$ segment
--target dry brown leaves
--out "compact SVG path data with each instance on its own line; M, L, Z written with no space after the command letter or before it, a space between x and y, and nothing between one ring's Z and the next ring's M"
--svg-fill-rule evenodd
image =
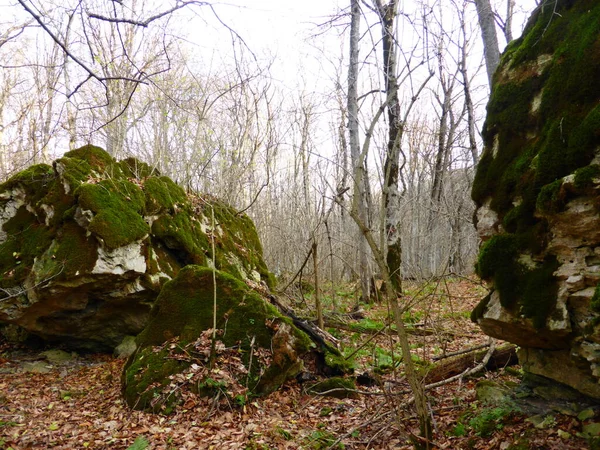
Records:
M322 449L331 448L364 449L411 448L407 437L418 428L411 407L406 406L410 397L408 387L401 377L390 374L383 377L381 386L363 389L357 399L338 399L306 395L294 381L269 397L254 399L242 406L227 402L216 405L212 399L187 396L183 408L171 416L154 415L131 410L120 397L120 381L123 362L106 356L82 356L74 363L52 367L50 373L29 373L21 371L24 360L36 356L5 345L0 350L0 449L127 449L139 437L145 438L153 449ZM435 449L495 449L506 450L522 436L527 436L528 448L547 449L585 449L586 442L575 437L580 425L569 417L556 415L556 425L546 430L535 429L518 414L507 417L502 427L483 439L470 430L463 436L454 436L455 425L482 406L475 401L475 378L443 386L428 392L435 429ZM420 319L427 326L452 333L415 337L413 343L422 358L475 346L487 340L465 316L481 297L481 289L466 279L443 287L453 302L442 301L443 296L434 289L414 309L421 311ZM501 371L481 374L481 378L507 380L510 376ZM390 336L382 338L381 346L389 343ZM230 379L223 373L223 380Z

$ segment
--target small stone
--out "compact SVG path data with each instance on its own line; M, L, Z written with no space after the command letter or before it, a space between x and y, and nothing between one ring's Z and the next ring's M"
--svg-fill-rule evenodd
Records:
M51 371L51 367L48 366L46 362L42 361L37 361L33 362L27 362L23 364L22 369L24 372L39 373L48 373Z
M54 364L59 364L71 361L77 357L77 353L69 353L62 350L57 349L53 349L40 353L40 356L43 356L49 363Z

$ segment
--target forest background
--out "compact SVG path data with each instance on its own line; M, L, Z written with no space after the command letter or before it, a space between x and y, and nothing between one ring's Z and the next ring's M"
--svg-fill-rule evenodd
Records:
M213 194L254 218L270 269L285 279L296 273L314 249L320 275L334 283L368 278L378 271L374 256L352 216L357 173L361 172L362 221L384 254L393 233L401 236L401 277L419 279L450 273L471 274L478 244L469 190L481 149L480 133L490 90L477 7L488 5L493 11L499 50L520 34L535 0L491 0L320 1L288 2L235 0L228 2L180 1L71 0L66 2L18 0L0 3L0 180L31 164L48 163L65 152L88 143L101 146L118 159L133 156L151 164L189 190ZM356 68L356 113L349 109L349 72L351 68L351 2L360 12ZM348 129L354 117L358 129L355 143ZM385 53L386 34L395 55L390 68L389 47ZM390 167L390 150L396 153L396 166ZM396 192L391 191L389 181L396 174ZM390 128L398 132L391 145ZM384 16L394 6L392 21Z

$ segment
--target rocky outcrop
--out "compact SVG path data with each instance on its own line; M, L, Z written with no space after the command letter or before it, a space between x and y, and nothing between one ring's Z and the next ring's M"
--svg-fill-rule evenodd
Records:
M175 277L188 263L215 267L240 280L271 283L271 277L263 261L261 246L251 219L212 198L188 195L167 177L163 177L147 165L132 159L117 162L99 147L87 146L67 153L51 165L36 165L14 176L0 186L0 322L5 328L18 327L33 335L74 348L98 351L111 351L128 335L137 335L148 322L152 305L165 282Z
M175 279L166 283L157 300L150 323L137 338L138 349L127 362L123 374L123 395L131 408L155 412L169 413L178 405L198 395L217 395L233 403L252 394L268 394L276 389L287 380L296 376L304 367L301 357L315 346L309 337L299 330L257 291L233 276L201 266L189 265L182 269ZM218 331L214 342L212 334L214 320Z
M565 383L590 396L600 398L600 82L600 3L593 0L559 0L549 5L544 2L536 9L526 28L523 37L509 45L496 72L483 133L485 146L475 179L472 195L477 205L476 221L482 244L476 268L479 275L490 283L491 292L474 311L472 317L487 334L516 343L521 347L520 358L525 370Z

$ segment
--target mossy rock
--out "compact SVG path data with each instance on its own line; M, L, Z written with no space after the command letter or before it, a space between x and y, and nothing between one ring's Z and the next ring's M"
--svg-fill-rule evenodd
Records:
M240 359L249 370L244 381L249 391L256 394L266 394L278 388L282 383L298 374L302 369L301 356L313 348L311 340L259 294L235 277L203 266L188 265L179 272L176 278L165 284L154 306L150 322L137 339L138 349L125 366L123 377L123 393L128 404L133 408L158 412L170 412L180 397L175 393L171 396L161 395L177 375L186 371L194 362L182 356L165 360L171 347L168 343L175 342L182 355L190 353L183 350L200 339L206 331L212 329L215 316L217 329L222 330L218 340L227 348L235 348L239 351ZM260 360L257 355L273 352L269 363ZM214 310L215 294L216 298L216 316ZM213 275L216 279L216 292L213 280Z
M600 3L593 0L559 0L550 6L545 2L536 9L521 38L509 45L495 74L483 132L484 148L473 185L472 197L479 208L488 207L494 211L503 227L499 233L481 246L475 271L499 293L502 306L517 315L532 319L536 328L543 328L555 308L558 285L554 272L559 266L556 256L547 254L546 245L553 235L549 228L554 216L562 213L572 199L580 195L598 196L594 189L600 174L600 169L594 161L600 150L600 36ZM481 315L482 307L473 313L474 319Z
M111 352L126 335L136 335L143 329L152 304L165 282L175 277L181 268L188 264L212 265L240 280L248 279L272 285L274 281L263 260L262 249L255 227L249 217L209 196L188 195L181 187L146 164L131 158L118 162L99 147L89 145L69 152L49 165L35 165L15 175L0 186L0 321L21 326L33 335L77 349Z

